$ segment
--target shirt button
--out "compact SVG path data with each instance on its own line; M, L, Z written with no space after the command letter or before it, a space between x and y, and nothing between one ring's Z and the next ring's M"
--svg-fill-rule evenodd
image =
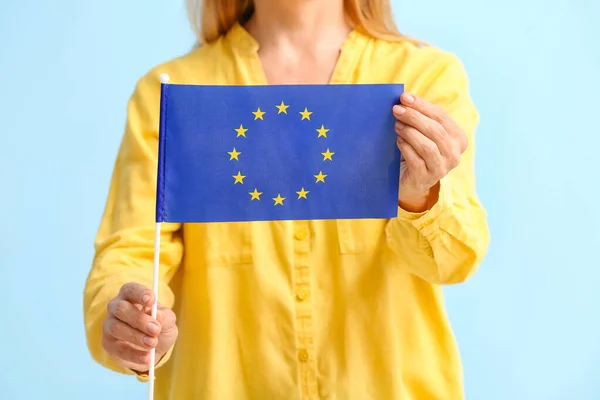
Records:
M308 291L306 290L300 290L297 294L296 296L298 301L304 301L308 296Z
M307 362L309 359L309 355L307 351L303 349L304 350L299 351L298 355L298 359L302 362Z
M302 240L306 238L307 234L306 230L302 229L298 229L295 234L295 238L298 240Z
M425 221L422 223L423 228L424 227L431 225L433 223L433 219L430 219Z

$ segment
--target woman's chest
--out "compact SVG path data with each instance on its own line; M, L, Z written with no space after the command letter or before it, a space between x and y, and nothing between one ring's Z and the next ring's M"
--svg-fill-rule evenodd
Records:
M269 84L281 85L282 84L325 84L329 83L335 71L339 56L339 52L331 53L325 53L319 57L296 57L289 59L279 56L264 56L259 57L261 66L266 80Z
M314 262L336 263L353 262L357 260L351 256L356 256L366 262L380 256L387 250L386 241L386 231L387 219L365 219L361 220L274 221L226 223L185 224L183 228L186 268L209 267L230 267L238 265L289 265L310 259Z

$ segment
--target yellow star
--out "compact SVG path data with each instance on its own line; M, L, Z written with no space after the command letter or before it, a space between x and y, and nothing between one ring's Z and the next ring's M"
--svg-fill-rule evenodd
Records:
M283 202L286 198L280 196L282 195L278 194L279 195L275 198L272 199L275 201L274 206L278 205L278 204L283 206Z
M258 111L252 112L255 116L254 120L261 119L259 120L263 120L263 115L266 113L262 111L261 110L259 106L257 110Z
M242 137L246 137L246 136L245 132L249 129L244 128L243 125L240 125L240 127L234 130L237 132L237 137L244 136Z
M318 139L319 137L323 137L327 138L327 137L326 133L330 130L324 127L324 125L322 125L321 128L315 130L319 133L318 135Z
M304 111L300 112L301 116L302 114L302 119L300 120L306 120L304 119L310 120L310 115L313 113L309 111L307 111L309 110L305 107Z
M278 114L285 113L283 114L287 114L287 109L289 106L290 105L285 105L283 101L282 101L280 105L276 106L279 109Z
M325 177L328 175L323 174L321 170L318 175L314 175L314 176L316 179L316 183L321 182L325 183Z
M242 153L237 151L236 150L235 146L232 151L227 153L230 155L230 161L235 159L239 161L238 156Z
M241 172L238 171L237 175L231 176L235 179L234 184L240 183L243 184L243 180L246 176L241 175Z
M255 200L260 200L260 195L262 195L262 192L258 192L256 188L255 188L253 192L249 192L249 193L251 196L251 201L257 199Z
M309 191L307 191L302 187L301 191L296 192L298 195L298 199L305 198L303 199L307 199L307 193L308 195Z
M324 157L323 161L330 160L332 161L332 157L335 153L334 152L330 152L329 148L327 148L326 152L321 153Z

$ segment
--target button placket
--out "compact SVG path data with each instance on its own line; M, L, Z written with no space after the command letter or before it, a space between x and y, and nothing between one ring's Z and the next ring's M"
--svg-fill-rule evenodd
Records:
M293 281L295 297L296 325L296 336L298 368L301 398L306 399L312 399L317 391L316 372L316 364L312 353L314 350L312 325L313 325L313 312L310 300L310 291L311 271L308 263L309 259L310 241L310 229L308 221L294 221L293 233L294 273Z

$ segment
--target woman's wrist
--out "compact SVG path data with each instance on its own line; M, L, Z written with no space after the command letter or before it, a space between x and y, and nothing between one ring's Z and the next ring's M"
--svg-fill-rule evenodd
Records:
M400 194L398 203L399 207L408 212L415 213L421 213L429 210L437 203L439 196L440 184L439 182L427 189L400 188Z

